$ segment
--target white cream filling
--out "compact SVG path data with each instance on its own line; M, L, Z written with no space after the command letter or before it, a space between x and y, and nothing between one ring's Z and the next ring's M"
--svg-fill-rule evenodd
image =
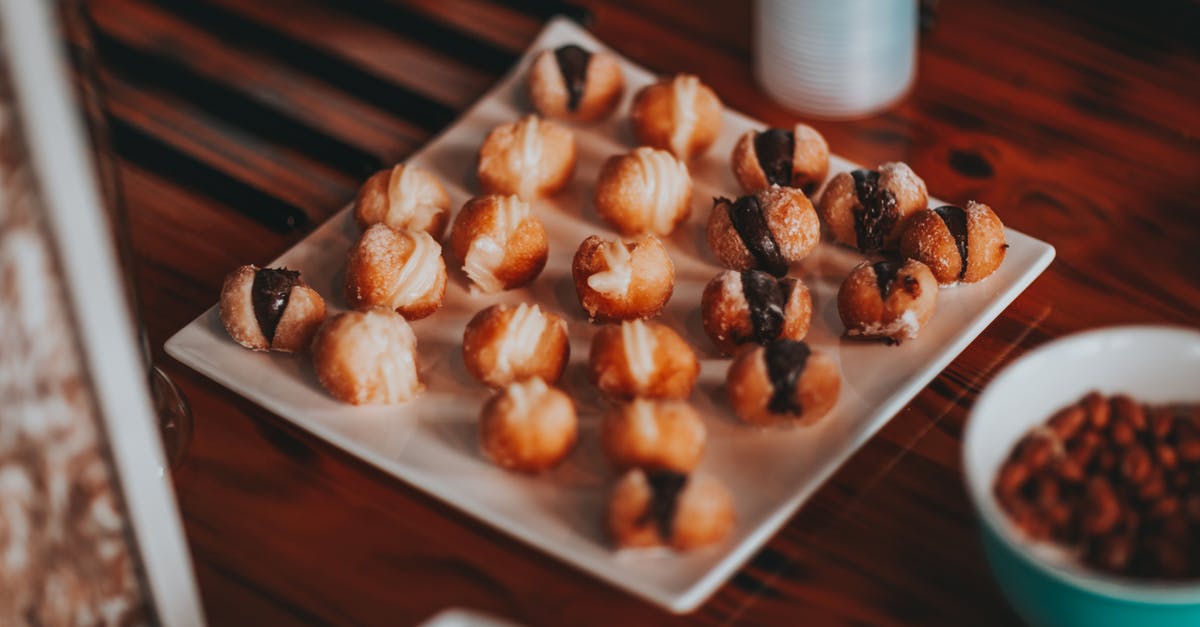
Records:
M511 374L514 363L521 363L534 356L540 343L540 339L547 325L547 319L536 305L530 306L522 302L514 311L502 336L496 353L495 370L502 375Z
M465 256L463 268L464 272L481 291L490 293L501 291L505 286L494 274L505 259L508 241L511 235L530 214L529 205L515 196L509 196L498 199L495 212L493 233L477 236L471 243Z
M654 410L655 406L653 402L643 399L637 399L632 402L630 409L632 428L639 441L651 443L657 442L660 436L659 429Z
M691 137L693 133L698 117L695 105L699 86L699 79L694 75L680 74L672 81L674 126L671 138L671 144L672 152L681 159L686 159L690 157L688 150Z
M432 204L418 204L418 183L416 177L417 168L398 163L392 170L387 189L387 208L384 218L386 224L412 229L422 230L427 228L442 209Z
M668 235L673 228L679 209L680 202L687 191L691 179L686 164L675 158L668 152L646 147L635 149L633 154L639 165L649 204L651 230L660 235Z
M350 353L347 357L348 363L361 364L370 369L368 377L377 382L383 393L382 402L389 403L405 401L414 397L421 387L418 376L416 360L416 338L405 320L393 314L372 311L365 314L359 324L352 328L352 336L346 340Z
M621 240L605 241L599 250L607 269L587 277L587 285L599 293L612 297L624 296L627 292L631 283L633 271L631 252Z
M512 383L505 389L511 403L511 417L520 418L528 416L538 400L548 391L548 385L539 377L535 377L525 381Z
M623 322L621 328L623 349L630 373L635 383L642 385L646 383L655 371L655 365L654 354L656 346L656 340L652 330L641 320Z
M438 262L441 252L441 246L425 231L410 231L405 233L413 245L413 249L401 269L395 281L392 294L388 302L393 309L415 302L427 294L434 286L438 277Z
M543 153L543 147L540 135L539 120L537 116L529 115L519 122L516 131L519 148L517 152L517 162L514 171L520 178L519 195L524 199L532 199L536 196L537 186L540 180L540 170Z
M880 337L901 337L907 339L913 339L917 337L920 325L915 312L911 310L905 310L900 317L886 323L872 323L865 325L860 328L848 329L847 334L851 336Z

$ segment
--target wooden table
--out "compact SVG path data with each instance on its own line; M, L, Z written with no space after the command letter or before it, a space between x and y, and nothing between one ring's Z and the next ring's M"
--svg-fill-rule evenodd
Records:
M1186 2L998 3L975 0L944 2L921 43L918 82L906 101L884 114L854 122L813 122L838 153L865 164L904 159L925 177L932 194L951 201L987 200L1011 226L1055 244L1059 256L1049 270L821 490L794 519L698 612L675 618L508 538L357 461L163 356L163 340L216 301L223 274L240 264L269 262L347 202L368 173L410 154L487 89L560 5L538 0L421 0L403 5L385 0L219 0L193 1L103 0L92 3L106 93L133 231L143 311L157 359L190 397L196 418L190 454L176 475L178 495L208 617L213 625L413 624L448 606L469 606L529 624L1005 624L1016 620L989 576L960 474L960 441L967 409L996 371L1033 346L1074 331L1121 323L1200 324L1200 161L1195 4ZM796 118L761 95L750 77L750 11L740 3L664 1L585 2L594 33L634 60L662 72L695 71L732 107L781 126Z

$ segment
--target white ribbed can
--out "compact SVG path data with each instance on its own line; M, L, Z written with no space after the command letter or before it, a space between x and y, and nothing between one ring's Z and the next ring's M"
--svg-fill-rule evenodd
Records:
M918 17L917 0L757 0L753 24L754 68L756 80L768 95L787 107L812 116L828 118L850 118L868 115L888 106L903 96L915 79Z

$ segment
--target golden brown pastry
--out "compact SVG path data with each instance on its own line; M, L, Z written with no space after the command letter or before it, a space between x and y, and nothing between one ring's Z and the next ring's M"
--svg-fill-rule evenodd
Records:
M734 201L724 198L715 199L707 228L707 240L717 259L724 265L735 270L759 269L776 276L786 276L790 264L804 258L815 249L820 239L820 223L809 200L800 190L787 187L773 186L754 194L741 197Z
M840 390L840 375L834 361L819 351L813 351L806 343L788 340L777 341L742 352L733 360L727 373L727 391L731 405L736 415L749 424L764 426L783 424L804 425L812 424L826 415L835 406Z
M665 236L670 234L690 213L692 182L687 166L668 152L647 147L640 147L627 154L610 157L603 166L594 192L594 200L599 216L625 236L649 233Z
M699 374L699 364L691 347L674 331L660 323L632 319L617 325L602 326L593 337L589 358L590 378L603 392L615 398L626 399L637 397L683 399L689 396Z
M573 44L540 51L531 66L528 77L531 103L542 116L578 122L592 122L608 117L619 103L624 92L624 78L620 64L613 55L603 51L593 52Z
M480 440L486 456L503 468L529 473L538 473L558 465L570 452L577 439L577 418L573 402L566 394L536 377L507 385L493 396L483 407L480 418Z
M548 243L543 225L531 212L530 205L516 196L487 195L469 200L456 216L452 226L449 241L452 252L463 264L462 269L475 288L486 294L519 287L529 283L542 271L547 259Z
M773 128L760 131L746 131L735 145L731 158L731 165L735 176L746 193L753 193L774 185L786 186L798 188L811 196L825 179L829 169L829 149L825 139L818 131L805 124L796 124L792 130Z
M1004 259L1007 248L1003 224L988 205L969 200L965 209L949 205L919 212L911 218L901 238L900 253L906 257L916 259L926 264L940 284L946 285L961 282L971 283L980 281L992 274Z
M320 328L313 344L313 364L319 381L335 398L351 404L386 404L403 402L415 398L423 389L418 373L416 337L405 319L391 309L380 307L364 311L346 312L333 317Z
M398 231L384 224L376 224L367 228L348 254L345 275L345 295L348 307L363 310L381 306L393 309L410 321L429 316L441 306L446 288L447 276L440 245L425 230Z
M561 190L570 182L576 164L576 149L574 137L570 130L556 123L542 119L535 115L529 115L518 121L498 126L489 133L481 147L477 172L483 193L492 194L517 195L528 203L540 197L550 196Z
M382 223L399 230L422 230L428 232L435 240L440 241L444 233L450 214L450 198L436 176L417 166L402 163L376 173L365 182L357 194L354 205L354 217L359 227L365 229L373 224Z
M808 287L800 279L790 278L778 279L765 272L754 270L741 271L726 270L709 282L701 297L702 326L721 354L732 355L739 346L751 343L765 345L777 339L802 340L808 332L812 314L812 300Z
M916 338L919 330L932 317L937 300L938 284L928 266L914 259L900 261L890 260L873 263L865 262L854 268L840 288L838 295L838 310L848 336L872 339L883 339L891 343L899 343L904 340Z
M714 92L694 75L679 74L645 87L638 92L632 105L631 118L634 135L639 143L669 151L680 159L686 162L706 151L717 138L721 127L722 103Z
M569 359L569 346L566 321L558 315L540 310L539 306L522 303L514 307L502 304L493 305L477 313L466 327L463 340L463 355L465 366L471 375L490 387L501 387L515 381L538 377L553 385L561 376Z
M602 424L601 437L604 450L610 462L618 469L637 467L650 471L665 470L686 473L694 469L703 455L706 437L706 428L694 409L685 401L636 399L629 403L620 405L606 415Z
M821 196L818 207L821 218L837 241L865 252L874 252L895 247L909 217L926 208L928 200L925 182L904 163L894 162L881 164L877 170L860 170L839 173L831 179Z
M608 513L608 530L617 546L623 548L642 548L664 546L683 551L717 543L727 537L736 522L731 494L716 478L698 474L689 475L670 472L645 472L640 469L631 469L617 481L610 497Z
M593 235L582 242L573 259L572 270L577 296L582 307L592 321L616 321L657 316L671 297L674 284L674 265L660 240L652 235L628 243L620 240L609 240Z
M232 339L243 346L255 350L275 350L285 352L296 352L308 347L311 339L326 316L325 302L318 293L303 282L298 271L262 268L247 264L226 275L220 296L219 311L222 322Z

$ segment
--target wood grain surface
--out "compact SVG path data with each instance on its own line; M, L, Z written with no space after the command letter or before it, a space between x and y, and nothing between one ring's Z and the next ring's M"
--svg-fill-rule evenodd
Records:
M265 264L350 200L365 175L414 151L484 92L528 44L548 16L562 10L589 17L592 32L635 61L661 72L696 72L731 107L780 126L797 118L765 97L751 78L749 2L654 0L566 5L538 0L337 0L97 0L91 4L106 97L133 233L141 308L157 358L191 400L196 418L194 440L175 480L207 614L212 625L414 624L449 606L468 606L531 625L810 624L1010 624L1016 620L989 575L960 473L960 441L967 410L996 371L1032 347L1074 331L1122 323L1200 324L1200 93L1196 3L1167 0L1144 2L942 2L920 45L918 81L906 100L883 114L852 122L813 122L837 153L862 163L904 159L926 179L932 195L959 203L978 198L991 204L1009 225L1056 245L1059 257L1045 274L858 454L709 602L690 616L674 617L534 551L376 471L163 356L164 340L216 301L224 273L243 263Z

